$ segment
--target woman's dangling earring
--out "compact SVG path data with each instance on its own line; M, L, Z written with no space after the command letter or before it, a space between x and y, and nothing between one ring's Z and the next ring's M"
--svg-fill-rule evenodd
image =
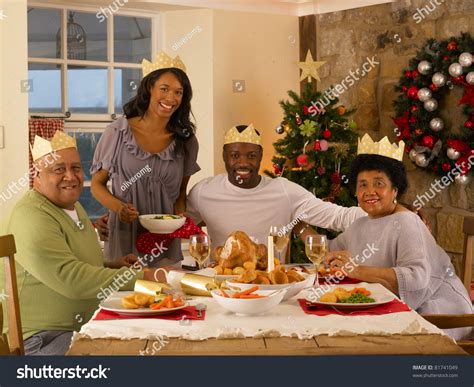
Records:
M397 203L398 203L396 198L394 198L393 203L393 204L397 205Z

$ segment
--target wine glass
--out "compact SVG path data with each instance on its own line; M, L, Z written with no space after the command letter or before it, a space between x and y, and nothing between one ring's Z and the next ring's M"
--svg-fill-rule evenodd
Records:
M289 237L288 233L285 233L280 229L276 226L271 226L270 229L270 236L272 236L273 237L274 247L277 252L278 256L278 260L280 261L280 264L282 264L281 255L283 251L287 248L289 241Z
M328 250L328 243L326 235L308 235L305 240L305 252L309 260L314 264L316 277L315 280L316 285L318 282L318 275L319 267L323 260Z
M198 265L199 269L202 269L204 263L208 258L210 254L210 239L208 235L197 234L190 237L189 250L190 254L194 259Z

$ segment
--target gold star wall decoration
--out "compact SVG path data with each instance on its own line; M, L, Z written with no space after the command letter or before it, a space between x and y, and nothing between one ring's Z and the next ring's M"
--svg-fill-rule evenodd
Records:
M317 81L321 81L318 73L318 69L326 63L321 61L314 61L310 50L308 49L305 61L303 62L299 62L298 65L302 71L300 79L300 82L306 78L308 78L308 82L312 82L312 78L316 79Z

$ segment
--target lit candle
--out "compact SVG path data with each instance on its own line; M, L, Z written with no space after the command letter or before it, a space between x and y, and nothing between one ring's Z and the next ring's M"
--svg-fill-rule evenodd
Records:
M273 236L269 235L271 236L268 236L268 244L267 249L268 247L268 257L267 272L270 272L274 270L274 247Z

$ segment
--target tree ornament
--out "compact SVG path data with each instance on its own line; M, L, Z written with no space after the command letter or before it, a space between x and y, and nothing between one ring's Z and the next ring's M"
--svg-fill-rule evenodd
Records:
M332 134L330 130L327 127L323 132L323 134L322 134L325 139L329 139L330 138Z
M432 98L424 102L424 109L430 112L432 112L438 108L438 103L436 99Z
M466 82L471 85L474 85L474 71L469 72L466 76Z
M451 170L451 165L448 163L443 163L442 166L442 170L443 172L447 172Z
M444 56L443 59L445 61L449 61L450 57L449 59L449 56Z
M416 69L412 71L411 76L413 79L414 79L419 76L419 73Z
M415 160L416 164L420 167L425 168L428 166L429 162L424 153L418 153L416 156Z
M466 185L470 182L470 178L469 176L464 174L465 175L459 175L455 177L455 183L459 185L465 186Z
M319 167L318 167L316 171L317 171L317 172L320 176L324 175L326 171L325 167L321 166Z
M411 149L409 153L409 156L410 160L414 162L416 158L417 152L415 149Z
M408 70L406 71L405 72L405 76L407 79L411 79L412 77L412 72Z
M324 140L320 140L320 143L321 151L325 152L326 151L329 149L329 145L327 141L323 139Z
M426 88L421 88L417 93L417 95L418 99L422 102L424 102L428 100L432 97L432 93L430 89Z
M313 150L314 149L316 151L321 151L321 145L320 140L316 140L314 144Z
M300 125L299 128L303 136L309 137L313 136L316 132L317 128L317 124L313 121L308 119L305 119L303 124Z
M278 134L283 134L285 131L284 127L281 124L275 128L275 132Z
M296 123L297 125L301 125L303 121L302 120L298 113L296 113Z
M281 167L277 164L273 163L275 164L273 164L274 172L276 175L280 175L282 171Z
M338 114L342 116L343 115L345 114L346 110L345 106L339 106L338 109Z
M285 133L289 134L288 133L290 132L291 128L291 127L289 123L285 123L284 125L284 129Z
M458 63L452 63L449 67L448 71L451 76L454 77L458 77L463 73L463 69L461 65Z
M341 180L341 175L337 172L333 172L331 175L331 179L332 183L338 185L336 184L341 184L342 178Z
M414 105L412 105L410 109L412 113L414 113L418 111L418 106Z
M298 165L298 166L303 167L303 168L308 166L309 165L308 160L308 156L305 154L301 154L297 157L296 161Z
M448 158L455 161L455 160L459 159L460 155L461 155L459 151L455 150L455 149L450 147L450 148L447 149L447 154Z
M358 126L357 127L357 123L353 120L351 120L348 125L348 128L352 130L356 130Z
M436 132L437 132L441 131L444 127L444 123L442 119L437 117L430 120L430 121L429 125L432 130Z
M434 143L434 137L431 135L426 135L428 136L424 136L422 140L422 144L425 148L426 147L430 149L433 149Z
M415 135L417 136L421 136L423 134L423 130L420 128L416 128L415 131Z
M457 43L453 41L452 41L448 43L447 47L449 51L455 51L457 48Z
M438 86L437 86L433 83L431 83L429 87L431 91L436 92L438 90Z
M434 165L432 168L433 173L434 172L438 172L439 168L438 165Z
M407 93L408 97L415 100L418 99L418 88L416 86L412 86L408 89Z
M471 53L467 52L463 52L459 57L459 62L462 67L469 67L472 65L473 61L473 57Z
M417 69L420 74L425 75L429 74L432 68L432 64L429 62L425 60L419 62Z
M447 76L440 72L435 72L437 73L433 74L432 79L433 84L437 86L437 87L441 87L445 85L447 80Z
M469 120L465 122L465 127L469 129L471 129L473 126L473 122Z
M407 86L402 86L402 90L405 94L407 92L408 88Z

